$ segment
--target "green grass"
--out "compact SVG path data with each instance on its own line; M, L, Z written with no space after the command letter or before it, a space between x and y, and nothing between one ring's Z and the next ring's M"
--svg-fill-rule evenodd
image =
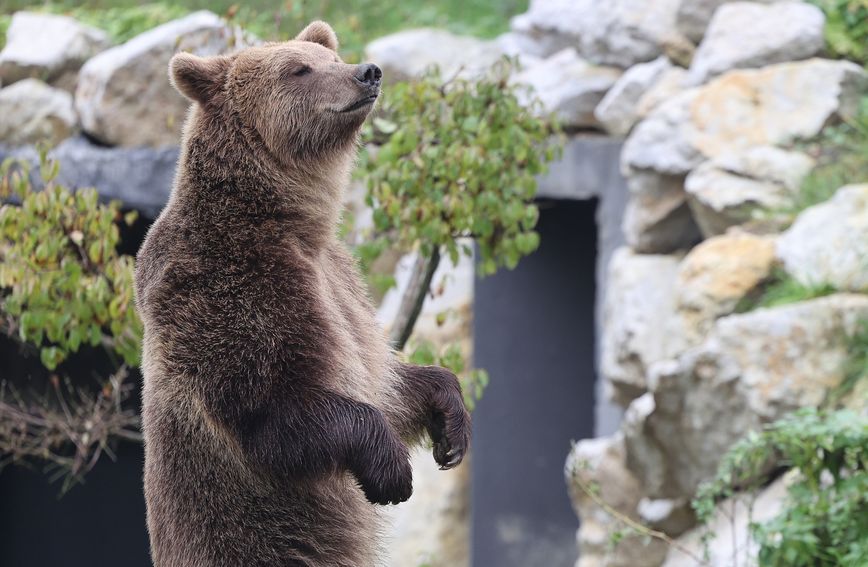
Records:
M427 26L443 27L457 33L491 37L507 30L509 17L527 10L528 0L442 0L434 2L427 0L405 0L393 3L380 0L255 0L251 2L236 0L187 0L144 3L133 0L96 0L81 2L63 0L56 2L35 3L25 0L6 0L0 7L0 47L5 39L4 21L8 25L9 14L21 9L35 9L70 15L109 32L116 41L124 41L141 32L194 10L208 9L221 15L234 14L233 19L251 32L265 39L278 40L292 38L312 19L324 19L334 27L342 44L342 53L350 61L359 59L365 44L381 36L407 28Z
M735 311L742 314L756 309L776 307L831 295L838 290L830 284L806 285L799 282L781 268L776 268L766 282L754 293L742 299L736 307Z

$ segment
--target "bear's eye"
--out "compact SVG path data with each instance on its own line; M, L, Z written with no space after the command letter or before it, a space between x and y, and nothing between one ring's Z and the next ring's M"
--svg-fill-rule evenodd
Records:
M303 76L308 74L312 72L312 70L310 66L304 65L293 72L294 77L295 76Z

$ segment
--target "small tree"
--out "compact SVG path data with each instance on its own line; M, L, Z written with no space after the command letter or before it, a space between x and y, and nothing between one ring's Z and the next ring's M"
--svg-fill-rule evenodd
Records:
M389 336L395 348L402 351L411 335L443 253L456 263L461 255L472 255L471 239L478 250L478 270L481 275L493 274L501 265L513 269L522 257L537 249L540 237L534 230L540 213L533 201L537 188L537 178L561 149L557 124L550 119L540 117L540 103L522 104L520 90L527 88L510 83L509 77L515 63L504 58L486 75L476 81L455 77L444 82L436 68L414 82L399 84L389 88L380 114L366 131L366 139L381 146L369 154L365 165L368 187L367 203L374 209L375 236L358 251L365 267L390 243L419 252ZM429 345L423 344L410 357L417 363L440 363L461 374L465 364L456 346L451 346L438 358ZM471 404L488 377L480 370L472 372L464 386Z

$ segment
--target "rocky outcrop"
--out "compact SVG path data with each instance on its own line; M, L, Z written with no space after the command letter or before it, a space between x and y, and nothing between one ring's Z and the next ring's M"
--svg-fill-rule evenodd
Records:
M574 49L568 48L518 73L511 79L514 83L528 85L532 91L522 99L529 103L534 97L541 101L543 113L556 115L561 124L568 128L592 128L601 126L594 114L595 108L621 75L621 71L611 67L604 67L593 65L579 57Z
M727 234L711 238L694 247L681 262L675 284L676 312L681 321L686 343L693 345L699 344L710 330L717 319L734 312L740 301L756 290L771 274L775 261L775 237L753 235L738 231L732 231Z
M6 34L6 45L0 53L0 84L6 85L31 76L73 91L75 85L75 74L85 61L110 45L110 40L105 32L82 24L69 17L42 13L19 11L14 14Z
M647 390L646 373L652 363L678 354L683 345L677 329L671 332L660 327L674 321L675 301L673 285L678 273L679 257L674 255L651 255L637 254L627 248L621 248L614 254L609 267L603 317L603 334L601 342L601 372L607 382L612 399L624 406Z
M702 84L711 78L730 70L742 68L757 68L773 64L810 58L820 53L824 46L824 32L825 18L821 10L815 6L799 1L784 1L766 5L750 2L736 2L724 4L715 12L704 38L696 53L689 70L689 79L692 84Z
M53 145L72 135L76 129L76 116L71 95L65 91L52 87L37 79L25 79L0 90L0 139L9 145L16 146L46 142Z
M594 111L594 115L610 134L617 136L626 136L640 117L639 110L639 104L645 94L673 67L667 58L661 57L653 61L637 65L629 69L612 87Z
M694 43L700 43L715 12L719 7L735 0L681 0L676 13L676 29ZM767 4L778 1L779 0L753 0L757 3Z
M657 567L667 554L667 545L657 540L649 540L638 534L629 534L612 546L611 538L614 533L622 531L623 525L611 513L610 509L636 522L641 520L637 510L643 495L638 481L626 467L626 456L623 435L617 434L612 437L580 441L576 443L567 460L565 471L566 480L574 508L582 520L577 536L580 554L576 567ZM605 509L600 503L604 504L609 510Z
M723 155L700 165L688 175L685 184L689 204L698 225L705 237L724 233L730 227L748 224L762 216L772 216L777 212L792 206L794 196L804 179L814 166L814 160L805 154L769 146L755 146L745 150Z
M676 359L657 363L650 368L647 379L649 392L633 402L628 410L623 427L629 468L642 483L645 495L651 498L690 498L702 481L712 478L722 457L731 446L745 435L801 407L815 407L845 378L846 338L855 331L860 320L868 316L868 296L840 294L801 303L720 318L704 343Z
M635 64L652 60L663 53L663 44L675 31L675 18L679 0L611 0L604 2L593 0L532 0L528 12L514 18L512 22L512 30L532 37L545 46L546 53L550 54L567 47L575 47L582 57L598 64L628 68Z
M227 25L214 13L202 11L157 27L106 51L87 61L80 71L75 101L83 129L90 135L106 144L128 146L152 146L177 145L189 102L170 85L167 70L168 63L175 52L186 51L205 56L230 52L252 41L237 28Z
M829 284L837 289L860 292L868 291L868 216L868 184L842 187L831 200L814 206L801 213L790 228L779 239L777 253L788 273L804 284L810 286Z
M684 188L684 177L661 174L652 171L635 171L627 178L631 197L627 205L623 225L624 232L627 242L635 251L649 254L673 252L677 250L689 248L700 239L699 231L690 212Z
M466 77L477 76L486 72L505 52L498 42L482 40L473 37L456 35L444 30L425 28L404 31L382 37L368 44L365 49L366 59L377 64L383 71L385 80L392 82L406 80L420 76L432 67L438 67L444 80L459 74Z

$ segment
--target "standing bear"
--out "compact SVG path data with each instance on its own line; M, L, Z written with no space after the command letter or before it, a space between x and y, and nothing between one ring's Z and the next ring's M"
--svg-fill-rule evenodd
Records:
M185 126L177 174L170 200L149 232L136 261L137 304L145 325L143 375L144 483L152 556L155 567L378 566L383 555L379 538L384 528L380 505L406 501L413 491L408 447L430 435L434 458L445 470L460 463L470 443L470 422L455 375L442 368L407 365L396 358L378 325L354 260L336 236L344 192L357 151L358 132L379 95L381 72L374 64L350 65L339 59L335 32L324 22L313 22L292 41L249 48L233 55L202 58L181 52L170 61L170 78L177 89L194 103Z

